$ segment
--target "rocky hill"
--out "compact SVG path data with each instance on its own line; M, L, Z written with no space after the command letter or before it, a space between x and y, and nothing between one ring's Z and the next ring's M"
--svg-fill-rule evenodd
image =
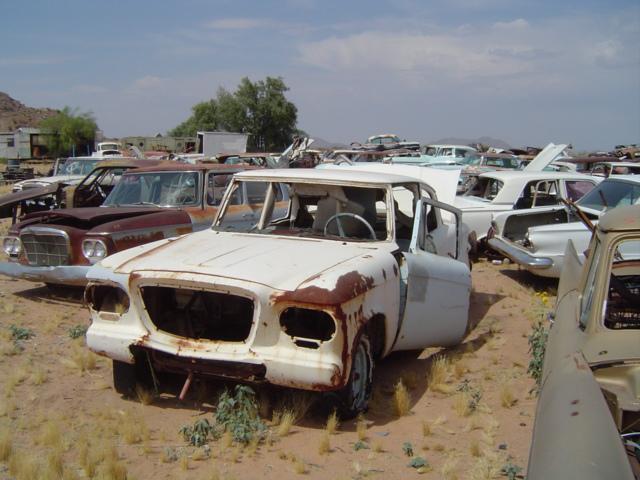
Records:
M3 92L0 92L0 132L10 132L22 127L37 127L42 120L58 113L58 110L47 108L36 108L28 107Z

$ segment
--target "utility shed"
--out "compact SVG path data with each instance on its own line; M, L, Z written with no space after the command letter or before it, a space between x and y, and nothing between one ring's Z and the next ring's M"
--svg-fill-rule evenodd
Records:
M15 159L22 159L41 158L45 156L47 152L46 141L46 134L42 134L39 128L25 127L21 127L12 132L0 132L0 158Z

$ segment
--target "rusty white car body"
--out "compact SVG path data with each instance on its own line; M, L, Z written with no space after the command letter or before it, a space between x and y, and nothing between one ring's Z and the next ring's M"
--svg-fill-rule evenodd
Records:
M567 242L571 240L582 261L590 240L591 231L576 215L575 211L567 207L551 207L519 211L507 212L494 216L488 242L489 247L513 261L532 273L544 277L559 278L562 271ZM600 216L610 209L626 205L640 205L640 175L616 175L603 181L577 201L576 205L592 223L597 223Z
M462 196L457 196L454 205L463 212L464 221L475 234L478 240L484 240L489 230L493 216L506 211L529 209L542 206L561 205L561 199L577 200L603 179L573 172L551 172L535 171L502 171L490 172L479 175L477 183Z
M185 375L185 390L194 376L215 376L331 393L343 415L351 416L365 409L370 392L374 360L395 351L457 344L467 332L470 287L466 240L460 237L460 212L437 201L435 189L413 177L336 168L256 171L235 174L212 229L141 246L113 255L90 269L85 297L93 319L86 338L90 349L114 360L114 386L123 393L132 387L131 380L148 379L147 364L156 372L168 371ZM265 188L265 203L254 219L244 225L227 221L236 191L256 182ZM289 196L287 214L273 215L277 185L285 185ZM443 222L443 210L455 220Z
M583 268L572 243L568 244L564 270L559 285L554 324L550 331L546 350L528 467L527 480L574 478L583 480L612 479L620 480L639 478L640 433L638 426L640 415L640 205L612 209L600 218L589 247L590 253Z

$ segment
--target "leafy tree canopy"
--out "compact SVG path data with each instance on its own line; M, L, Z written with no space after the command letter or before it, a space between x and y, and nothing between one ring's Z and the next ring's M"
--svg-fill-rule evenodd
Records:
M294 135L299 132L296 127L297 117L297 107L285 98L285 92L289 90L281 77L268 77L264 80L252 82L245 76L240 82L235 92L231 93L223 88L218 89L216 98L193 105L191 117L170 131L168 135L179 136L195 136L197 131L224 131L249 133L248 148L255 151L280 151L290 144Z
M47 145L50 155L56 157L72 154L74 150L77 152L84 152L87 145L92 147L95 140L95 136L97 128L96 122L92 114L88 112L80 113L76 110L69 107L65 107L57 114L47 118L42 121L39 126L43 131L53 134L47 136Z

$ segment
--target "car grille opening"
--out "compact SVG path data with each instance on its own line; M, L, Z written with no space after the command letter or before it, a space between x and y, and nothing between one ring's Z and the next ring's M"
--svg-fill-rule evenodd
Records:
M246 340L252 327L254 305L251 299L231 294L191 289L154 286L141 287L142 298L150 319L157 328L168 333L191 339L238 342Z
M66 235L62 232L48 230L46 231L25 231L20 235L20 239L23 245L27 260L30 265L37 266L52 266L69 265L69 244Z

